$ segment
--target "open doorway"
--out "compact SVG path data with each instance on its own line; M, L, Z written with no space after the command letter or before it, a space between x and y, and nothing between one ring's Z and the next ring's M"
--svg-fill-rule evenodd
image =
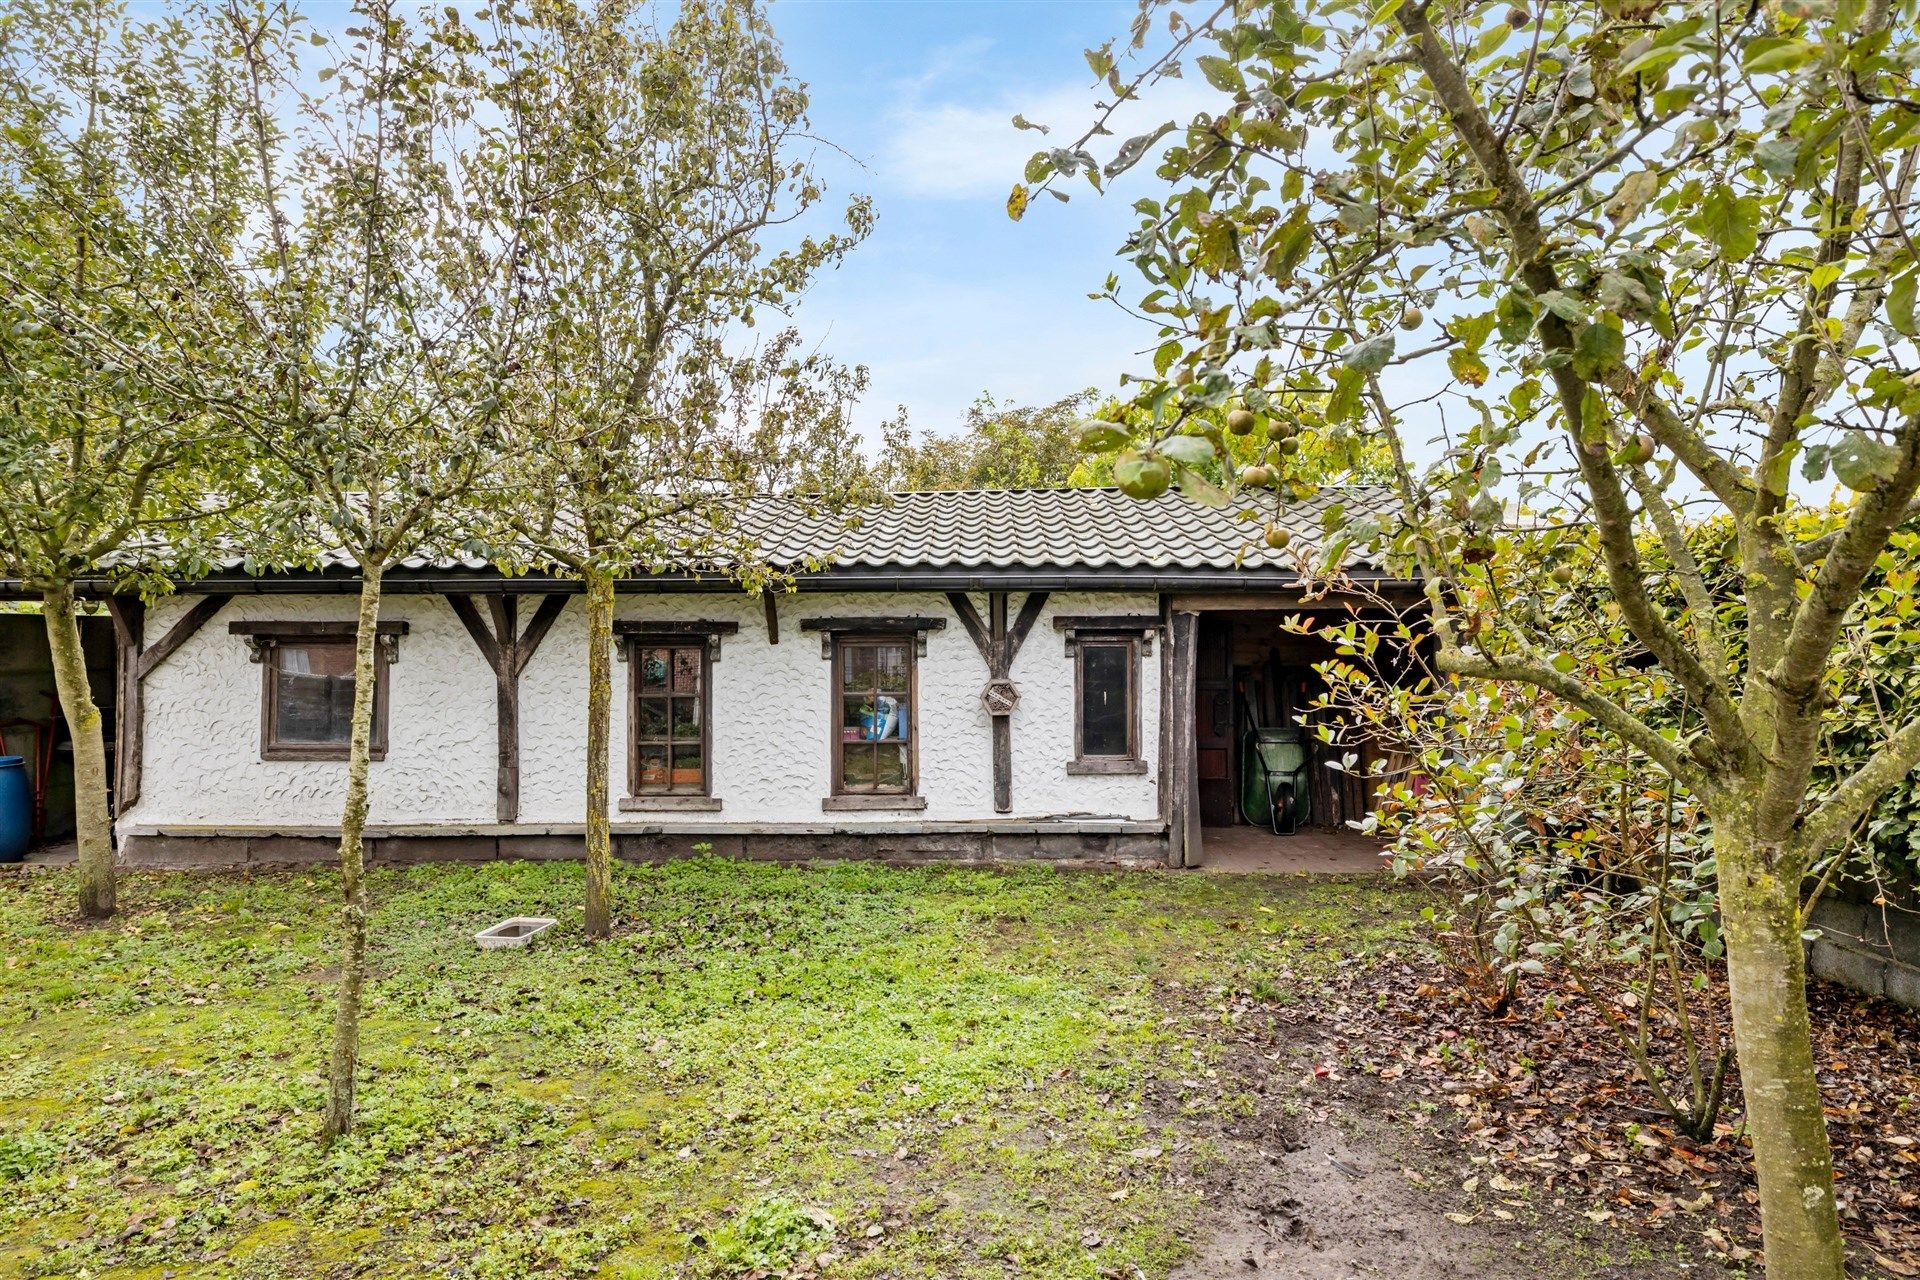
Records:
M71 841L76 827L72 743L58 700L44 620L38 612L0 611L0 755L21 757L28 783L34 846L58 845ZM94 699L102 714L110 757L114 740L116 672L112 627L105 616L83 615L78 619Z
M1338 657L1334 640L1320 633L1320 625L1339 625L1361 616L1345 606L1317 611L1305 608L1200 612L1195 635L1194 773L1204 853L1202 864L1216 869L1353 871L1379 869L1381 843L1352 829L1374 804L1376 764L1393 772L1407 763L1379 741L1341 732L1338 714L1320 705L1328 686L1316 667ZM1310 623L1308 635L1288 621Z

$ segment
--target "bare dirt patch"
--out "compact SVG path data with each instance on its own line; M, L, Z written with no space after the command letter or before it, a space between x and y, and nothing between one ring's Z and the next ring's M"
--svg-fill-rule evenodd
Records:
M1189 1088L1157 1099L1190 1132L1208 1132L1217 1149L1216 1168L1205 1168L1213 1209L1180 1280L1277 1275L1301 1280L1378 1275L1413 1280L1560 1278L1587 1280L1755 1274L1762 1268L1757 1214L1735 1088L1714 1141L1690 1142L1660 1122L1628 1068L1569 994L1538 984L1505 1017L1488 1017L1465 998L1451 999L1438 963L1417 955L1393 955L1299 982L1292 998L1279 1003L1225 990L1183 993L1220 1054L1210 1113ZM1920 1019L1823 985L1813 992L1823 1076L1854 1266L1862 1276L1920 1275L1915 1193L1910 1189Z

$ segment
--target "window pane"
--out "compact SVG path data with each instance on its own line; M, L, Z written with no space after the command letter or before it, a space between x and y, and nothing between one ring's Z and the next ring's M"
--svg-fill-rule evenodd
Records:
M640 656L641 689L666 691L669 674L669 650L660 648L642 649Z
M351 644L321 645L279 645L274 646L275 678L275 723L277 740L282 743L343 745L349 742L354 684L353 674L354 654Z
M908 720L905 699L883 694L870 696L850 695L843 697L841 736L843 741L890 739L903 740L908 736Z
M907 786L907 747L903 745L883 745L876 747L877 759L875 777L876 789L886 791L904 791Z
M700 736L700 700L696 697L677 697L672 700L672 736L679 741L698 740Z
M703 785L703 772L700 746L696 745L675 745L672 749L672 773L671 784L675 790L700 790Z
M851 744L843 747L843 785L845 790L852 791L872 790L875 765L874 747L864 744Z
M638 735L642 738L664 738L667 733L668 717L667 700L662 698L641 698L639 706L639 718Z
M866 645L849 645L842 651L843 689L849 692L870 689L874 686L875 674L875 649Z
M667 749L663 746L642 746L639 751L639 782L642 787L664 788L668 784L667 761Z
M699 691L702 660L702 650L697 648L682 648L673 650L673 686L676 693L695 693Z
M1128 693L1131 646L1123 644L1083 644L1079 646L1081 666L1081 742L1083 756L1124 756L1130 755Z
M906 700L902 697L886 694L876 696L872 733L875 738L883 739L904 740L908 737L908 712Z
M909 653L906 643L889 643L875 647L877 683L881 689L897 692L904 692L908 685Z

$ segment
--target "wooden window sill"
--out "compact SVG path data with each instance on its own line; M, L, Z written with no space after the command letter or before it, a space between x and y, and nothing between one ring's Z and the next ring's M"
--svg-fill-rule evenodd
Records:
M618 807L621 812L719 812L722 808L722 802L718 797L690 794L645 794L637 796L625 796L619 800Z
M350 760L349 748L283 746L264 747L261 752L260 759L266 762L330 762L345 763ZM370 748L369 759L372 764L384 761L387 755L386 746Z
M924 796L899 794L850 794L826 797L821 802L823 811L832 812L861 811L920 811L928 807Z
M1066 765L1068 775L1085 776L1116 775L1145 775L1148 771L1148 764L1142 759L1116 758L1086 758L1071 761Z

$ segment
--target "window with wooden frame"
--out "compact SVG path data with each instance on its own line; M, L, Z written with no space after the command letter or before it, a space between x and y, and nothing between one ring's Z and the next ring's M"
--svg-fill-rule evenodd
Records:
M1075 723L1074 756L1068 772L1085 774L1146 772L1140 744L1139 682L1141 640L1139 634L1079 632L1074 638L1075 684Z
M836 703L832 745L832 788L835 797L880 796L914 796L917 782L916 638L911 634L879 636L836 635L834 641L834 684Z
M629 769L630 794L635 797L703 797L711 795L710 694L711 653L707 639L683 635L639 636L628 639L631 694Z
M261 759L272 761L345 761L349 756L355 681L355 624L350 622L276 623L234 622L230 630L245 639L263 670ZM374 699L369 758L383 760L388 749L389 671L398 637L406 632L405 622L380 623L374 650Z

